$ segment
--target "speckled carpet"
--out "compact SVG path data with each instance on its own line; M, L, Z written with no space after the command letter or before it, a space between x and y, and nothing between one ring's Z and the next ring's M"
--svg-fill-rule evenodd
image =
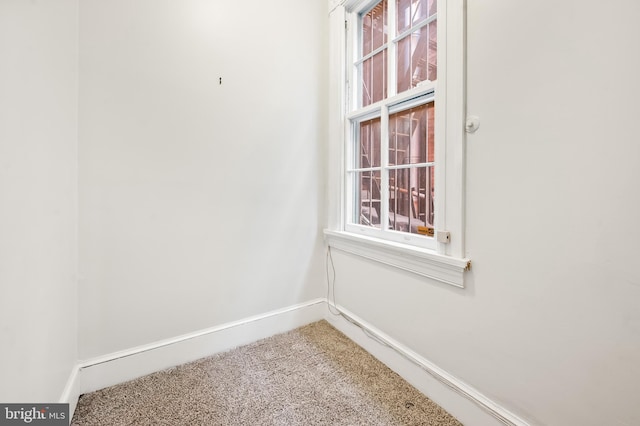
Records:
M84 395L80 399L72 421L77 426L102 425L383 425L462 425L458 421L325 321L321 321L210 357L159 372L122 384Z

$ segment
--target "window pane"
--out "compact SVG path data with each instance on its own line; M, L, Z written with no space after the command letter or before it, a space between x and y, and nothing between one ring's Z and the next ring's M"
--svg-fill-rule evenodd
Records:
M356 183L356 194L359 194L359 198L356 201L356 210L355 208L356 217L353 218L353 222L360 224L380 228L380 208L381 204L380 193L380 171L374 171L372 172L363 172L355 173Z
M366 60L362 63L362 106L366 106L386 98L387 94L387 77L386 68L387 66L386 49L370 58Z
M427 17L427 0L412 0L412 24L416 25L415 24L423 20Z
M372 89L372 67L373 61L372 59L368 59L361 64L362 86L362 106L366 106L372 103L373 96Z
M362 17L362 56L369 54L372 50L372 21L371 14L368 14Z
M437 21L433 21L428 25L428 29L429 37L427 58L428 68L428 80L433 81L437 80Z
M410 27L411 19L411 0L397 0L396 2L397 12L397 34L399 34L406 30Z
M434 221L434 201L435 167L426 167L418 169L418 180L417 209L417 217L420 222L424 222L426 227L433 227Z
M367 14L362 16L362 56L365 56L381 46L387 42L387 0L384 0L379 3L370 11Z
M434 161L434 102L393 114L389 116L389 165L399 165L423 163Z
M398 225L399 218L400 204L402 203L401 194L398 190L398 170L390 170L389 173L389 229L397 229Z
M387 64L386 55L386 49L380 53L376 54L373 58L373 102L376 102L386 98L386 73L386 68Z
M360 153L355 168L361 168L380 167L380 144L381 136L380 132L381 128L381 122L380 118L369 120L360 123L359 133L360 139Z
M428 27L423 27L418 31L414 32L412 35L412 49L413 53L412 60L412 79L413 87L415 87L419 82L427 80L428 73L427 60L427 52L429 44L428 35Z
M387 40L387 1L383 0L383 1L374 7L370 13L372 17L372 21L373 43L372 49L374 50L382 46Z
M434 167L415 167L411 168L390 171L389 190L389 228L398 231L424 235L428 234L427 228L433 229L434 209L433 189L434 185Z
M428 0L429 8L428 12L428 16L430 16L436 13L437 13L437 0Z
M425 26L402 39L398 41L397 56L397 91L400 93L411 88L416 87L418 83L427 79L427 47L428 43L427 32L427 27Z
M397 77L397 93L401 93L411 88L410 70L411 64L411 50L410 37L406 37L398 41L397 46L397 69L396 73Z
M435 110L435 102L427 104L427 160L429 162L434 162L435 160Z

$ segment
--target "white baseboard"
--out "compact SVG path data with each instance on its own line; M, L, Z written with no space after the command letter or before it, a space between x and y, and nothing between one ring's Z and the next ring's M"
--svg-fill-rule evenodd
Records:
M73 367L64 389L58 403L69 403L69 422L70 422L78 402L79 397L81 393L80 390L80 382L79 367L76 363Z
M464 424L470 426L493 426L504 425L529 426L529 423L488 398L472 387L441 369L342 307L338 304L337 309L358 325L354 324L342 316L328 313L326 317L327 321L406 380L416 388L459 420ZM368 333L385 344L380 343L365 334L361 327Z
M94 391L131 380L158 371L189 362L237 347L323 319L326 313L326 299L317 299L303 303L187 334L95 358L84 361L79 364L80 382L80 394Z

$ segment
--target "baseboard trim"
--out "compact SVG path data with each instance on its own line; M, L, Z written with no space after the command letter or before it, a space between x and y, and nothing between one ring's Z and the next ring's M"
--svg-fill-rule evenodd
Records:
M131 380L158 371L209 356L320 320L324 319L326 311L326 299L315 299L306 302L190 333L125 350L86 360L79 363L80 383L79 395Z
M80 394L80 384L79 365L77 364L72 367L71 372L64 389L59 399L58 403L69 403L69 421L70 423L74 412L77 405Z
M401 376L428 397L444 408L464 424L479 426L507 425L514 426L530 426L528 422L493 401L469 385L448 373L341 306L327 302L329 307L333 310L337 309L345 316L328 313L325 319L350 338Z

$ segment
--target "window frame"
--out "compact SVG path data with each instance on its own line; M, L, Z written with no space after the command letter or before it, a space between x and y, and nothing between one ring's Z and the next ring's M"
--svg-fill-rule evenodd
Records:
M387 80L387 98L357 110L353 108L361 95L354 78L354 61L360 30L358 16L377 5L377 0L330 0L330 117L329 173L330 185L339 185L340 190L330 194L330 207L328 228L325 232L326 243L332 247L459 287L464 287L464 272L471 267L464 250L465 116L465 0L438 0L437 11L438 66L436 82L426 82L399 94L395 94L395 81ZM378 111L429 93L434 92L436 105L435 164L435 224L436 234L429 244L420 245L405 238L390 238L370 232L371 228L349 223L349 216L353 211L347 172L351 154L349 145L353 120L374 115ZM405 34L416 30L413 26L396 37L392 31L386 37L388 59L395 54L395 45ZM399 234L424 240L430 239L410 233ZM396 20L394 14L389 12L388 21ZM450 237L449 241L444 240L447 232Z

